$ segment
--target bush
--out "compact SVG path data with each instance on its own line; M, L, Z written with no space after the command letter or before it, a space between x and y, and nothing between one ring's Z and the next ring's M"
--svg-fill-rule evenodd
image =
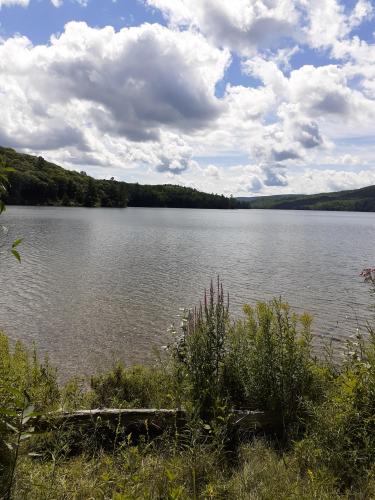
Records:
M12 389L16 389L21 392L26 391L38 410L42 410L51 409L59 403L60 392L58 387L56 370L50 366L47 357L42 364L38 358L35 347L31 357L21 342L16 342L14 349L10 350L8 338L0 331L0 407L10 408L14 408L15 400Z
M306 314L299 316L290 312L289 306L279 300L274 300L270 303L260 302L253 308L247 305L244 307L245 319L237 321L233 326L228 340L224 382L227 397L235 406L272 411L279 416L283 429L287 429L298 424L303 415L306 400L315 401L321 396L322 386L326 379L326 370L313 359L311 352L311 318Z
M180 381L180 391L188 396L188 401L200 416L206 420L211 418L225 408L242 408L271 411L279 416L281 426L285 431L297 425L304 414L305 401L316 401L321 397L322 387L326 382L327 370L313 359L311 352L311 318L306 314L299 317L291 312L288 305L276 299L269 303L259 302L255 308L244 306L245 318L242 320L230 321L228 306L225 302L222 286L218 282L217 290L211 285L209 295L198 310L188 313L183 321L180 336L172 350L175 362L175 379Z
M373 332L365 344L360 339L355 351L350 351L341 373L325 396L324 401L321 405L311 406L312 420L308 430L307 436L297 447L304 468L323 466L329 468L337 477L343 486L360 485L372 472L375 461L375 336Z
M91 387L92 391L90 396L91 406L96 408L100 407L141 408L153 408L169 407L173 402L173 397L171 391L171 381L168 375L161 368L137 366L126 368L119 364L109 373L91 377Z

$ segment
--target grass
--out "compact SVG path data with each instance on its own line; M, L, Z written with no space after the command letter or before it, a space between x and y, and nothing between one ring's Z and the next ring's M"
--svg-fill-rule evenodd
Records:
M85 455L81 455L55 467L53 463L41 464L26 460L21 463L18 473L18 497L26 499L69 498L162 499L220 498L237 500L285 498L308 499L314 498L325 499L344 498L349 496L340 494L333 478L321 472L316 476L312 473L300 475L298 464L288 457L287 462L263 441L257 441L239 448L239 456L237 466L230 468L211 450L199 449L195 451L194 463L186 453L173 452L155 449L147 451L137 448L125 449L113 456L103 454L95 458ZM367 492L375 493L372 488Z
M219 284L212 286L199 309L186 312L181 328L175 332L175 342L169 346L167 359L155 366L115 367L108 373L91 378L89 390L75 379L62 388L58 386L55 371L46 360L40 362L34 348L31 354L18 342L11 350L6 336L0 333L0 466L2 494L4 498L35 499L101 498L128 499L163 499L220 498L230 499L313 498L375 498L375 334L369 324L367 341L359 337L352 342L341 367L314 358L311 349L311 318L307 315L298 316L281 300L258 303L255 307L245 306L243 318L233 321L222 288ZM168 431L156 438L127 434L126 429L112 428L100 424L89 432L86 428L61 426L39 435L32 426L30 416L58 409L96 408L97 407L183 407L189 411L190 419L185 431ZM268 410L278 417L274 430L266 435L234 435L226 425L232 408Z

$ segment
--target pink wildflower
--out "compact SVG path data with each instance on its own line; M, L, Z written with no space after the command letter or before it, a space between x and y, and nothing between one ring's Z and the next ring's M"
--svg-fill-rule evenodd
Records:
M361 271L360 276L364 278L364 281L375 281L375 268L366 268Z

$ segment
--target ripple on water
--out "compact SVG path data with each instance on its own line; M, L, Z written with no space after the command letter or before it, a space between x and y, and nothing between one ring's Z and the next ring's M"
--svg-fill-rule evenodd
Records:
M231 309L235 315L241 314L243 304L279 296L288 300L298 314L306 310L313 314L315 341L318 350L330 339L342 349L346 339L368 318L369 294L357 276L362 268L375 263L374 247L368 243L375 241L375 214L277 211L234 211L159 209L82 209L10 207L2 221L9 227L9 240L22 235L22 266L11 259L1 260L2 293L0 297L0 326L14 339L19 338L27 342L36 341L42 353L48 352L53 363L69 374L88 374L95 370L108 368L116 358L129 363L155 360L155 350L169 341L168 326L178 320L179 308L196 305L210 279L220 275L231 298Z

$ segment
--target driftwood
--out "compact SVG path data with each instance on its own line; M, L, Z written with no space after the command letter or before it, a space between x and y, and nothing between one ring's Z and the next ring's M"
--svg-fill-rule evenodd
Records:
M37 428L43 430L47 430L63 426L85 426L89 427L106 424L114 428L119 427L140 432L145 431L162 431L168 428L183 426L186 420L185 412L178 410L156 409L94 409L90 410L80 410L72 412L53 412L39 419L36 423Z
M35 426L40 430L52 430L62 425L75 426L89 426L107 424L114 427L120 427L128 431L140 433L145 431L153 433L158 433L171 428L181 429L185 426L188 420L188 415L186 411L174 409L94 409L92 410L82 410L71 412L54 412L40 418L35 422ZM233 410L230 414L228 424L231 429L242 432L267 431L278 428L278 420L276 414L269 412L237 410Z
M229 419L229 426L236 430L244 432L251 431L269 431L278 430L281 424L279 416L273 412L240 410L232 410Z

